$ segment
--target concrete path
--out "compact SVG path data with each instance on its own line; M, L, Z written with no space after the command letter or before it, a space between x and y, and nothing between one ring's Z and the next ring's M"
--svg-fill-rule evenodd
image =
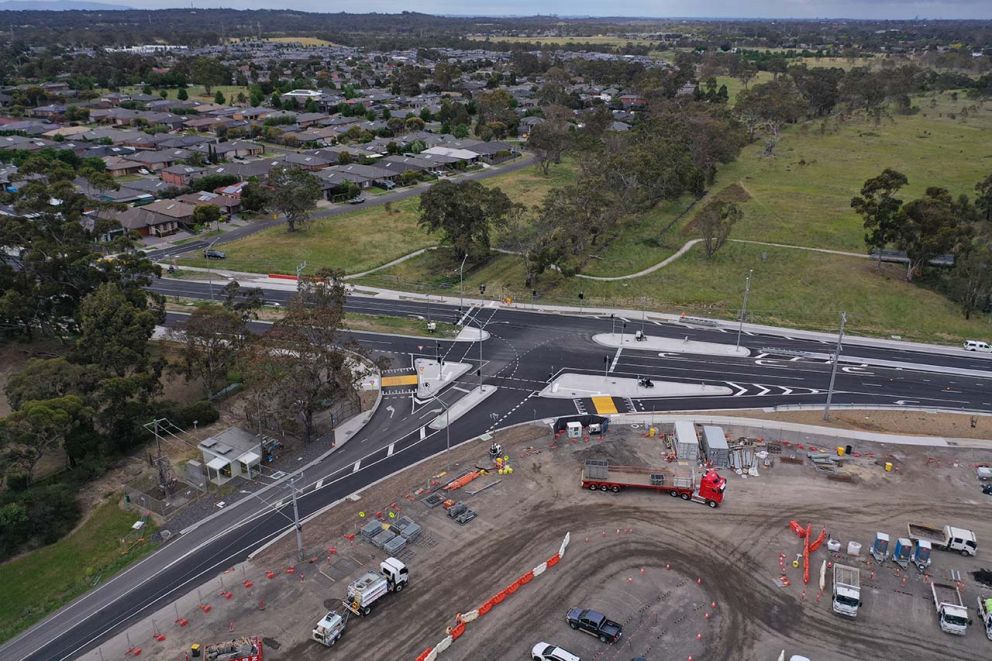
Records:
M975 439L967 439L932 436L920 436L871 432L781 421L727 416L689 414L620 414L611 416L611 424L634 424L645 425L672 424L677 420L690 420L696 424L714 425L735 428L747 428L754 434L768 438L787 438L792 435L794 441L808 439L822 445L832 442L837 445L853 441L861 441L886 444L940 447L953 447L977 444L971 447L990 447L992 441L985 442Z
M439 415L428 425L431 429L438 430L443 429L456 421L496 392L499 389L493 385L483 386L483 390L477 387L470 391L451 405L447 410Z
M426 399L434 396L455 380L470 370L473 365L466 363L451 362L443 361L443 367L435 360L417 358L414 363L418 375L417 390L417 396L421 399Z
M437 249L439 246L430 246L412 252L395 259L382 265L365 271L344 276L343 280L350 280L360 278L394 266L413 258L421 255L429 251Z
M693 239L686 242L680 249L670 256L663 260L647 268L632 274L620 276L607 277L603 276L594 276L582 274L576 274L576 277L590 280L601 281L618 281L638 278L656 271L668 265L678 259L695 245L703 240L701 239Z
M654 387L647 388L639 385L637 379L633 378L567 373L563 373L540 392L539 397L558 399L570 399L602 396L617 397L649 397L653 398L699 396L732 395L734 391L729 387L654 380Z
M665 353L683 353L708 355L748 357L751 351L745 347L740 347L730 344L715 343L663 337L648 335L644 335L641 340L637 340L634 332L621 334L617 333L606 333L594 335L593 341L604 346L615 348L624 348Z

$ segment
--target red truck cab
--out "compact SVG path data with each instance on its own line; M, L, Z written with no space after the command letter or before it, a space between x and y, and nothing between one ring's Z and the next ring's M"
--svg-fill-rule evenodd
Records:
M698 491L698 496L703 499L718 504L722 503L727 483L726 478L720 476L716 471L711 469L706 472L701 478Z

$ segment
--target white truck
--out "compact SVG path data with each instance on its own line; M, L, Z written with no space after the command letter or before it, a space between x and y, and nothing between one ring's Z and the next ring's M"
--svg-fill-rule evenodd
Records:
M953 585L933 582L931 586L933 595L934 604L941 630L947 633L958 635L965 635L970 621L967 607L964 604L959 589Z
M342 637L347 624L347 613L343 616L335 611L329 611L317 624L312 632L312 639L328 647L332 646Z
M858 568L840 564L833 564L833 590L832 611L838 614L853 618L857 616L858 609L861 604L860 593L860 576Z
M914 541L922 540L930 542L933 548L948 551L956 551L965 556L975 556L977 552L977 539L974 532L970 530L946 525L941 528L931 527L926 525L909 523L908 528L909 538Z
M369 571L350 584L347 589L347 597L344 604L347 609L356 615L368 616L375 602L389 592L400 592L405 587L409 580L409 572L405 564L393 557L389 557L381 562L379 572Z
M992 595L988 594L983 594L978 597L978 603L979 613L982 619L986 635L989 640L992 640Z

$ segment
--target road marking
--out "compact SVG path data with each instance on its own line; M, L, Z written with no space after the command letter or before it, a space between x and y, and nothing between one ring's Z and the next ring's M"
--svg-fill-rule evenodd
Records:
M426 436L426 426L420 428L420 439L423 440Z
M457 325L462 326L465 322L471 315L475 308L475 306L470 306L465 313L457 323Z
M360 460L356 461L353 467L352 473L357 473L360 469L362 459L358 459Z
M770 392L770 388L766 388L766 387L759 384L752 384L759 388L760 388L761 392L757 393L756 396L761 396L766 394Z
M606 414L615 414L619 412L614 402L612 396L606 395L604 396L596 396L590 397L593 403L597 413L601 415Z
M740 397L746 392L746 388L739 385L739 384L731 382L724 382L732 387L739 390L732 395L734 397Z
M390 443L387 449L387 457L391 457L393 455L394 451L394 447L395 443Z
M318 490L323 487L324 478L321 478L315 483L314 490Z
M412 385L416 385L418 382L418 376L415 374L411 375L387 376L381 377L381 383L382 387L394 387Z
M608 372L613 372L617 364L621 354L623 347L618 347L617 351L611 364Z
M782 395L788 395L793 393L792 389L783 386L779 386L783 391Z

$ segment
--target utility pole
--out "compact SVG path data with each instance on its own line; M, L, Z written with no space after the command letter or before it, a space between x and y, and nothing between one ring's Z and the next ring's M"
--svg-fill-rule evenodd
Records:
M605 357L604 355L604 378L608 378L608 372L609 368L610 358L607 354Z
M740 315L739 325L735 349L740 349L740 344L743 325L747 312L747 305L749 297L751 278L754 269L749 270L746 278L745 289L742 308Z
M299 559L302 563L304 559L304 551L302 535L302 527L300 523L297 499L297 491L295 485L298 475L295 475L290 478L290 486L292 490L292 499L294 519L294 525Z
M832 399L839 356L842 350L842 343L844 335L844 330L846 322L846 312L842 312L840 319L840 327L832 365L827 397L823 415L823 420L830 421L830 408Z

